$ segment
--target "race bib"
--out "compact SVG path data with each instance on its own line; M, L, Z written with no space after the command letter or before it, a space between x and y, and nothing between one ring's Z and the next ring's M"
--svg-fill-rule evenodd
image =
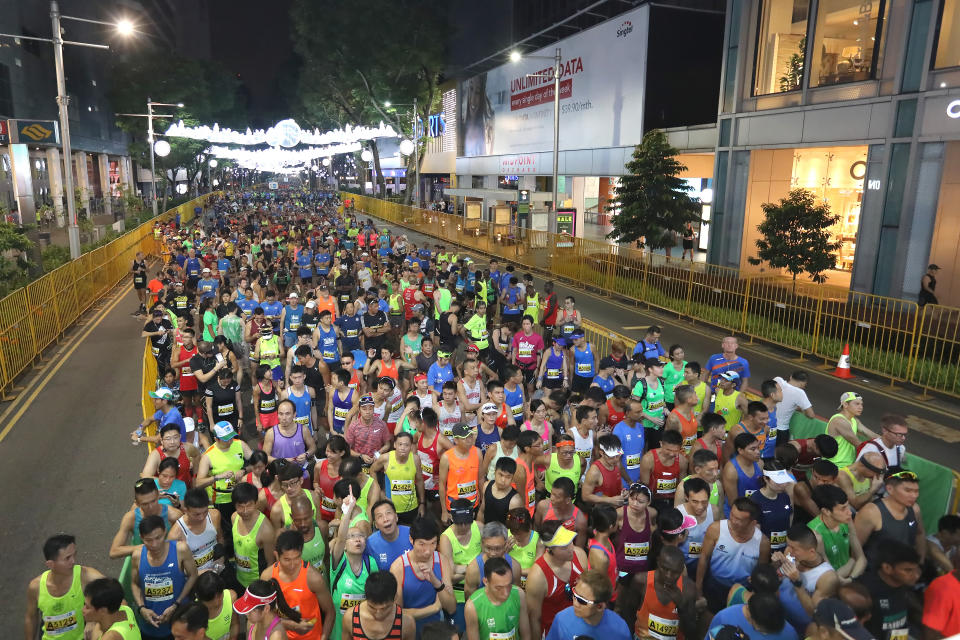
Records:
M401 496L412 495L414 482L410 479L390 479L391 487L391 495Z
M909 629L905 627L900 629L893 629L889 630L889 636L890 640L908 640Z
M536 500L536 492L535 488L529 491L527 497L527 505L530 506L534 505Z
M173 579L166 576L158 576L148 575L143 578L145 583L143 591L145 602L162 603L173 599L174 595Z
M679 628L679 619L669 619L658 616L650 612L648 619L648 623L649 635L657 640L674 640L677 636Z
M547 378L552 379L556 379L560 377L561 373L560 369L552 368L548 368L546 371Z
M516 637L516 628L508 632L497 632L489 631L488 636L489 640L514 640Z
M472 480L465 483L457 483L457 496L460 498L474 499L477 494L477 480Z
M642 453L638 453L634 454L626 454L626 467L629 469L635 469L639 468L642 457Z
M299 417L295 418L295 423L298 424L303 425L305 426L309 424L309 420L310 420L309 416L305 416L303 417Z
M326 349L322 352L322 356L324 360L333 360L335 355L335 352L331 350L326 350Z
M648 410L657 410L661 409L665 406L665 402L662 398L661 400L648 403Z
M364 594L351 594L346 593L342 594L341 593L340 606L341 611L344 612L363 602L366 598Z
M592 372L592 364L588 363L577 363L577 374L588 375Z
M79 621L75 611L70 611L59 615L43 616L44 635L56 636L74 631L78 628Z
M210 545L209 547L205 549L200 551L200 555L194 555L195 562L198 568L213 560L214 554L214 546Z
M656 485L656 494L670 494L675 493L678 479L675 477L670 478L658 478Z
M786 545L787 539L787 531L772 531L769 536L771 547L781 547Z
M358 336L359 334L359 330L355 329L348 329L346 332L346 336L350 338L353 338Z
M745 489L744 497L749 497L755 493L757 491L752 489L747 489L746 491Z
M524 343L520 345L519 352L519 357L532 357L533 353L532 347Z
M276 398L271 398L273 399L262 400L260 404L261 411L268 410L273 410L276 405Z
M300 322L298 321L291 321L290 323L289 330L293 331L297 330L300 326Z
M249 571L253 569L252 562L250 558L239 554L235 554L235 560L236 566L239 571Z
M624 542L624 556L626 560L637 562L644 560L647 556L649 551L649 542Z
M684 453L688 455L692 450L693 445L697 437L695 434L684 438L682 446Z
M321 493L321 505L322 509L329 511L334 511L336 508L336 504L333 498L329 497L325 494Z
M218 406L218 416L226 416L231 415L234 411L234 406L233 402L228 404Z
M334 417L338 419L345 419L349 412L347 408L341 407L334 407Z
M702 550L702 541L698 542L692 541L689 544L687 556L690 558L698 558Z

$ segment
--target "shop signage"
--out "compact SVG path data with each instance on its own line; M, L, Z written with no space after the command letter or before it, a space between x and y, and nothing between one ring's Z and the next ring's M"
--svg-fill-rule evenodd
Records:
M537 51L515 63L511 62L460 82L457 91L457 120L458 156L467 157L552 151L553 145L554 80L552 64L539 58L553 58L556 46L561 48L559 88L559 148L563 150L632 146L641 142L644 130L642 114L645 97L645 74L648 42L649 6L645 5Z
M58 124L51 120L28 120L12 119L7 121L10 142L14 144L26 144L55 146L60 144Z
M540 165L538 154L522 154L518 155L513 155L501 156L499 159L499 174L504 175L534 174L539 173Z
M574 246L573 237L575 236L576 212L576 208L563 208L557 209L556 220L556 226L558 237L555 247L562 248L571 248Z
M951 101L946 108L946 115L952 119L956 119L960 118L960 99Z
M877 179L871 179L867 181L866 187L868 190L872 190L879 191L881 188L881 180Z
M428 126L426 136L431 138L442 137L445 132L446 128L445 114L441 112L442 113L432 114L428 116Z

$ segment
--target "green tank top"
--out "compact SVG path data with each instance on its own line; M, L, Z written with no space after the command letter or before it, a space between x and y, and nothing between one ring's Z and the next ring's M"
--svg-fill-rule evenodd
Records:
M720 500L719 481L714 481L710 486L710 492L709 503L719 506ZM685 481L693 477L693 475L689 475L682 479L680 483L681 487Z
M850 479L853 487L854 494L858 496L869 491L871 486L871 479L858 480L847 465L839 470L845 472Z
M260 364L267 365L271 367L277 367L281 365L280 356L279 336L273 335L267 338L260 338L259 342L260 348Z
M485 318L475 315L468 320L464 327L470 337L471 341L475 343L479 349L486 349L489 345L489 333L486 324Z
M490 601L484 588L479 589L471 595L470 600L475 607L478 623L478 639L483 640L515 640L518 636L518 624L521 607L518 587L513 585L506 600L500 604L495 604Z
M452 525L445 530L442 535L446 536L451 544L452 552L452 559L455 565L467 565L482 553L481 538L481 531L475 520L471 526L470 540L467 545L461 544L454 533L454 529ZM456 602L461 603L465 602L465 597L463 583L453 585Z
M822 537L825 554L832 567L837 571L850 560L849 545L850 526L846 523L841 523L836 531L830 530L823 522L819 515L808 523L808 527Z
M242 442L234 438L227 451L223 451L215 444L211 445L205 452L210 462L210 476L214 476L228 471L235 472L243 469L244 461ZM235 484L233 478L223 480L216 480L212 486L207 487L208 494L215 504L224 504L232 502L232 490Z
M232 528L232 535L234 543L236 574L238 580L243 587L247 587L260 576L258 560L259 548L255 540L266 516L260 513L255 524L247 535L240 535L238 525L240 521L239 517L234 520Z
M321 532L315 522L313 539L306 541L302 553L302 558L320 572L325 574L325 560L326 546Z
M535 325L539 320L539 314L540 310L539 301L539 294L536 294L532 297L526 296L526 307L524 313L533 317L534 323Z
M84 636L84 619L82 614L84 603L84 598L81 580L82 567L78 564L73 567L72 583L69 589L63 596L55 597L50 594L47 588L47 579L51 571L46 571L40 576L38 594L38 607L42 624L42 640L81 640Z
M290 504L285 493L278 501L280 503L284 518L283 521L283 526L289 528L292 524L292 514ZM302 489L303 492L310 502L314 516L316 513L316 507L312 492Z
M224 589L223 594L223 600L220 613L213 617L208 619L208 625L205 636L211 640L226 640L229 638L233 612L233 599L229 589Z
M537 558L536 553L537 547L539 540L539 534L535 531L531 531L529 540L527 544L523 546L516 545L510 550L509 555L520 563L521 568L526 570L533 566Z
M487 298L488 294L489 286L486 281L478 280L476 285L476 289L475 300L478 302L487 302Z
M373 478L368 476L368 478L361 490L361 494L357 501L357 505L359 506L363 513L366 513L368 509L368 503L369 493L373 483Z
M403 304L402 295L398 293L390 295L388 300L389 310L390 314L395 315L399 315L403 313Z
M370 522L370 521L365 509L359 513L351 519L348 526L352 527L356 526L359 522Z
M141 640L142 637L133 612L127 605L121 605L119 611L123 612L126 617L125 620L113 623L107 631L113 631L119 634L123 640Z
M736 402L740 392L735 390L731 395L726 395L722 392L718 391L715 400L715 412L724 417L726 424L726 430L728 433L733 426L740 422L742 416L742 412L736 408Z
M545 484L547 492L551 491L555 480L561 477L566 477L573 481L575 488L579 487L581 475L581 463L580 456L576 455L573 456L573 466L569 469L564 469L559 465L558 454L555 452L551 454L550 463L545 473Z
M223 335L235 345L239 345L243 344L244 323L242 319L233 314L229 314L222 319L222 325Z
M355 574L349 563L348 555L344 552L333 574L331 587L332 599L335 607L336 617L331 635L331 640L340 640L342 628L342 616L354 607L365 600L364 589L369 574L378 570L372 558L366 554L361 557L361 566L359 575ZM371 572L371 564L374 566Z
M664 394L666 402L671 403L675 402L675 397L674 393L675 389L683 380L685 367L688 362L684 361L678 371L672 360L664 366L663 372L665 389Z
M853 445L848 442L844 437L835 437L838 447L838 451L836 455L828 459L840 468L848 466L854 462L856 455L856 451ZM855 435L858 433L858 422L856 418L852 417L849 419L852 430ZM832 415L823 433L829 433L829 422L838 417L845 417L840 413Z
M415 485L417 471L412 452L408 456L406 462L401 464L397 460L395 451L390 451L385 469L386 481L386 498L392 501L397 512L404 513L417 509L419 505Z
M645 393L641 402L644 412L650 415L658 416L662 416L665 412L666 407L665 402L665 393L663 380L659 382L656 389L647 384ZM642 421L644 428L656 429L661 428L645 418ZM637 383L642 384L642 381Z
M434 312L435 320L439 320L440 314L449 310L452 298L451 292L445 288L441 288L439 291L439 300L436 304Z

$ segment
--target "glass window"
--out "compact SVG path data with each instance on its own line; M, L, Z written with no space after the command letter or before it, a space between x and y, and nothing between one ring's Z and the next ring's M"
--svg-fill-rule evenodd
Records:
M876 65L876 58L880 43L884 5L883 0L821 0L817 13L813 45L811 49L810 86L822 86L867 80L873 78Z
M935 58L935 68L960 66L960 0L944 0L942 6L938 37Z
M755 70L755 96L796 90L801 89L804 65L807 25L809 10L809 0L763 0L760 13L757 48L757 62Z

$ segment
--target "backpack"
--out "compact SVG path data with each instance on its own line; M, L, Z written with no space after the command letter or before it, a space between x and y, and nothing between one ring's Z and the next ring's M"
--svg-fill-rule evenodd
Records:
M646 397L648 386L648 384L645 377L641 377L639 381L642 386L642 392L638 399L642 402ZM658 379L661 386L665 385L665 378L661 375Z
M361 561L363 566L367 567L368 575L380 570L376 561L370 553L366 550L364 550ZM337 570L330 583L330 592L332 593L336 590L339 580L349 565L349 561L341 562Z

